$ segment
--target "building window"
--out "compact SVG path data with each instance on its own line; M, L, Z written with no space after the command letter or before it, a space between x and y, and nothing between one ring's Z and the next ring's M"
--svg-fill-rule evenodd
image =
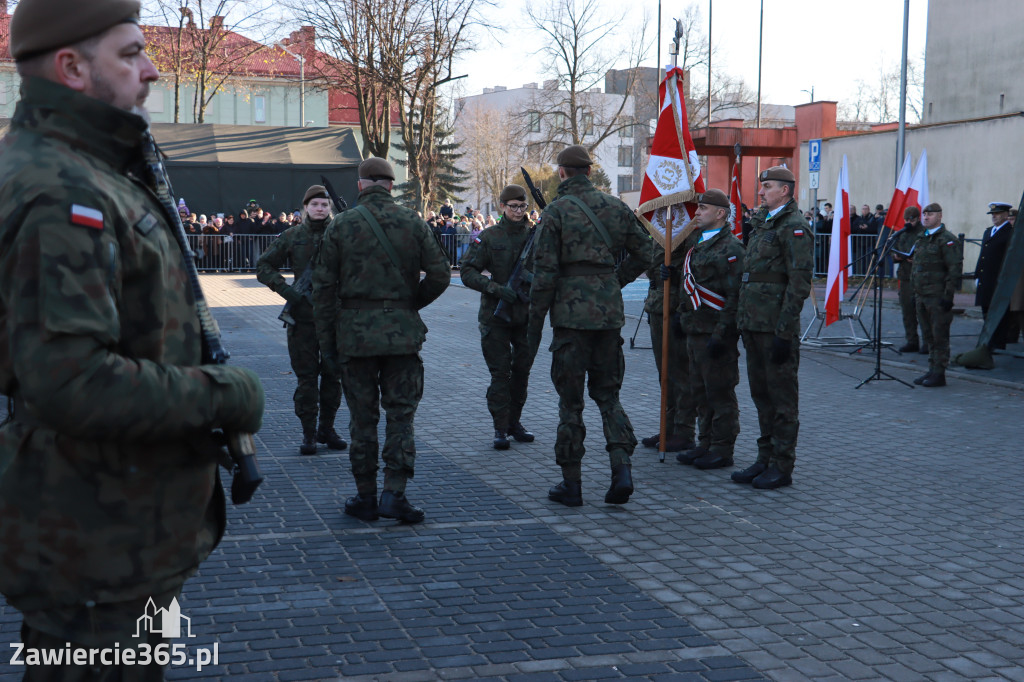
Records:
M556 112L553 117L553 129L557 131L564 131L567 126L567 118L565 114L560 112Z
M619 130L619 138L631 138L634 136L633 125L626 125Z
M254 122L259 123L266 123L266 105L265 96L254 96Z
M618 149L618 167L632 167L633 163L633 148L629 146L620 146Z
M592 134L594 129L594 117L592 113L584 113L582 116L582 133L584 136Z
M541 116L539 112L528 112L528 132L535 133L540 132L541 128Z
M633 175L619 175L617 179L618 189L618 193L628 192L633 190Z

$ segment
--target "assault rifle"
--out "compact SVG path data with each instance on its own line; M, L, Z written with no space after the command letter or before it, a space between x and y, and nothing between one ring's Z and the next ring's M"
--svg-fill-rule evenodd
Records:
M532 251L536 234L537 226L533 226L530 230L526 241L521 251L514 268L506 284L516 292L518 298L517 302L529 303L530 299L529 294L533 276L526 268L526 263ZM534 184L528 172L521 166L521 171L531 194L539 209L543 210L547 204L541 192ZM510 308L513 304L500 300L493 314L497 318L507 323L512 321Z
M312 302L312 275L315 262L315 253L300 277L293 282L292 289L306 299ZM347 202L336 193L331 183L325 176L321 174L321 181L331 199L338 215L348 209ZM288 301L277 318L283 322L285 327L294 326L296 322L290 312L292 302Z

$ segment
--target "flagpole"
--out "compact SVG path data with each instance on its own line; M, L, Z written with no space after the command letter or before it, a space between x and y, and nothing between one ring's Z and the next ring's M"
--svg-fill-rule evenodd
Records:
M901 79L900 84L900 102L896 162L896 176L898 181L901 170L900 164L904 156L905 152L906 108L907 79L908 59L909 0L905 0L902 43Z

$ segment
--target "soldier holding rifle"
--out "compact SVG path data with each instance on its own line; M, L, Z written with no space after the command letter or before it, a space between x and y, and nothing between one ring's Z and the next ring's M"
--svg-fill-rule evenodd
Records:
M326 444L330 450L344 450L348 445L335 431L335 418L341 402L341 380L323 362L313 317L312 296L312 272L323 235L331 216L331 200L324 185L312 185L303 196L304 217L301 223L286 230L259 258L257 266L257 279L287 300L286 310L280 315L286 326L289 356L298 384L293 396L295 413L301 424L303 436L299 452L304 455L316 455L318 442ZM279 270L289 262L296 277L290 286Z
M510 278L518 263L523 263L527 255L524 248L531 236L531 229L525 218L528 207L526 191L523 187L513 184L504 188L498 199L503 216L497 224L485 230L473 240L461 262L461 279L466 286L482 293L478 319L481 335L482 352L491 377L486 397L494 428L493 448L504 451L510 447L509 436L520 442L533 442L534 436L521 424L521 414L526 401L529 376L534 357L527 343L527 324L528 304L510 284ZM504 315L500 316L495 310L502 303ZM486 270L491 274L489 278L482 272Z
M216 471L220 454L211 429L252 433L261 426L264 396L258 377L246 369L202 362L222 362L226 357L209 314L166 183L142 108L158 73L146 54L137 0L21 0L11 20L11 51L22 81L20 102L0 151L0 391L12 399L13 411L0 431L0 590L23 615L22 639L28 648L120 648L121 653L166 642L159 633L133 634L150 598L158 608L166 608L220 540L225 528L224 494ZM161 666L77 665L26 668L25 679L162 679Z

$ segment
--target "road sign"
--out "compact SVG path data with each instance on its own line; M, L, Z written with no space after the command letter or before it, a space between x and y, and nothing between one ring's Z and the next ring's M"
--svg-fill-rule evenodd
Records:
M808 141L809 162L808 170L812 172L820 172L821 158L821 138L817 139L812 139Z
M809 175L809 185L810 189L819 189L819 171L810 171L808 175Z

